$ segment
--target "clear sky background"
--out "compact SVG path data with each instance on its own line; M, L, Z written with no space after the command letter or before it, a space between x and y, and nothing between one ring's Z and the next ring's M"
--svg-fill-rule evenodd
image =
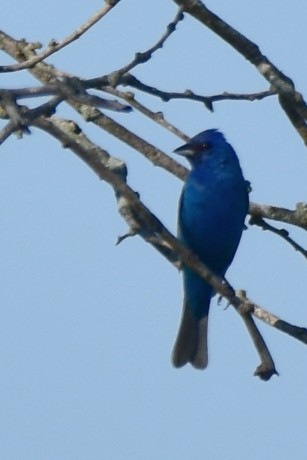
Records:
M180 274L148 245L136 236L115 247L117 236L126 232L126 226L117 212L113 192L102 182L72 153L44 134L33 129L33 134L21 140L12 137L1 147L0 168L0 458L4 460L187 460L288 459L305 460L307 455L307 350L304 345L264 325L259 324L274 357L280 376L265 384L251 374L260 362L241 320L234 310L212 301L209 338L210 363L206 371L200 372L188 367L178 370L171 368L170 355L181 314L182 290ZM253 184L251 199L256 202L293 208L297 202L306 201L307 150L274 98L258 102L219 102L212 115L201 104L179 101L167 103L142 95L139 99L155 110L162 110L170 121L191 136L207 128L220 128L237 151L246 177ZM253 92L267 89L267 84L254 68L230 47L192 18L186 17L162 50L158 51L149 63L136 69L133 73L145 82L166 90L182 91L188 88L205 95L227 92ZM177 10L172 0L123 0L112 12L81 39L48 60L64 70L87 78L107 73L129 62L136 51L142 51L156 42ZM306 260L279 238L252 226L246 231L228 277L235 288L246 289L251 298L272 312L297 325L306 326ZM304 0L247 2L242 0L209 1L205 4L259 45L262 51L283 71L294 80L298 90L307 97L306 19L307 5ZM15 37L46 43L52 38L62 39L101 7L101 0L30 1L1 0L1 28ZM58 114L77 120L89 136L112 154L125 160L129 169L129 184L140 193L142 199L170 230L176 231L177 204L182 183L164 171L154 167L137 153L108 134L82 122L76 113L62 106ZM171 152L183 141L134 112L130 114L108 114L167 152ZM1 87L34 85L35 80L23 72L1 76ZM291 227L291 235L306 248L306 234ZM2 53L1 64L10 63L10 59Z

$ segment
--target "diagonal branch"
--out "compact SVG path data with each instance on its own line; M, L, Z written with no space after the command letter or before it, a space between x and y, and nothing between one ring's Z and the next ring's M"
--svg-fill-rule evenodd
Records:
M301 94L295 88L293 81L278 69L266 56L262 54L258 46L232 27L211 11L199 0L173 0L176 4L215 33L230 45L256 67L260 73L271 85L273 90L278 93L281 106L296 129L307 145L307 126L306 122L307 116L307 106Z
M31 68L51 55L62 49L81 37L85 33L103 17L121 0L113 0L111 1L107 1L105 5L89 19L75 31L71 34L59 42L52 41L47 48L47 49L39 54L34 53L36 47L37 49L41 45L36 45L33 50L33 56L22 62L11 65L0 66L0 73L17 71L29 68Z
M248 310L257 318L266 324L271 326L278 330L287 334L303 343L307 345L307 328L301 327L296 326L283 320L277 316L269 312L261 306L255 304L251 302L247 299L245 291L236 291L236 295L243 301L246 308Z
M120 81L121 77L134 68L139 64L143 64L150 60L153 54L158 50L162 48L166 41L172 34L175 31L178 24L184 17L181 8L179 8L176 14L174 19L168 24L166 30L160 39L151 47L147 50L143 52L137 52L131 62L119 69L113 72L105 78L111 86L116 87ZM97 81L95 79L91 80L92 82Z
M110 87L104 87L104 91L113 95L119 98L126 100L130 105L141 113L155 122L159 124L177 136L187 143L190 138L179 129L167 120L164 116L163 112L154 112L146 107L135 99L135 94L131 92L124 92L114 88Z
M264 230L267 230L279 236L291 245L296 251L300 253L307 259L307 250L305 249L295 241L289 236L289 232L285 229L279 229L269 224L263 219L259 217L251 217L249 223L252 225L256 225L260 227Z
M164 169L182 180L186 175L188 170L183 166L160 149L151 144L108 116L100 112L98 109L86 108L79 104L71 104L87 121L91 121L98 127L103 129L113 136L116 137L146 157L151 163Z

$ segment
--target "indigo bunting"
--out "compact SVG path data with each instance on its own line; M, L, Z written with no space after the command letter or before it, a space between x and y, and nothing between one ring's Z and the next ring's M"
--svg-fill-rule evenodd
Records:
M178 221L178 237L183 244L194 252L205 265L214 273L224 279L225 274L233 259L240 241L248 208L248 186L243 176L237 155L231 146L225 139L222 133L215 129L211 129L202 132L194 137L186 144L176 149L175 153L185 156L190 163L191 169L185 181L179 204ZM172 359L174 367L180 367L190 362L195 368L204 369L208 363L207 338L208 316L211 297L215 294L212 287L188 267L183 267L184 302L181 323L172 355Z

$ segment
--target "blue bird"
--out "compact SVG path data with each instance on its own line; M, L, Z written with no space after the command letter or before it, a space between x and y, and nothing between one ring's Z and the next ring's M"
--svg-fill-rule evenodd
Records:
M180 199L178 221L178 237L183 244L194 252L205 265L217 275L223 278L233 259L240 241L249 204L247 183L243 176L237 155L232 147L225 139L222 133L215 129L211 129L202 132L194 137L186 144L178 148L174 152L187 158L191 165L191 169L186 179ZM188 363L198 369L204 369L208 363L207 338L208 316L211 297L215 294L212 287L189 268L183 267L184 300L181 324L173 350L172 359L174 367L180 367Z

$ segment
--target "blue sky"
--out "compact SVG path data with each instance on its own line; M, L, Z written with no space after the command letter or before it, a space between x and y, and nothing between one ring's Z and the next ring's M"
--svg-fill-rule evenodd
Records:
M258 358L240 319L233 309L212 302L209 337L210 364L206 371L200 373L189 367L174 371L169 360L181 313L182 291L180 274L137 236L115 247L116 238L127 230L118 213L113 193L77 157L35 128L33 134L21 140L12 137L1 147L0 166L0 272L1 276L0 343L0 457L5 460L192 459L305 459L307 454L306 417L307 357L304 345L264 325L259 325L274 356L279 375L266 384L252 376ZM251 199L256 202L293 208L298 201L306 201L307 151L274 98L258 102L219 102L211 115L201 104L179 101L167 103L141 94L139 99L153 110L162 111L170 121L191 136L206 128L218 127L237 151L246 177L253 184ZM252 92L266 90L266 83L253 67L226 44L188 16L166 44L149 63L136 69L134 74L143 81L166 90L183 91L188 88L205 95L227 92ZM82 77L93 77L107 73L129 62L136 51L142 51L156 42L177 10L173 1L157 0L149 2L123 0L112 12L81 39L47 60L64 70ZM297 325L306 326L306 264L304 258L275 236L253 227L246 231L228 277L235 288L246 289L250 297L272 312ZM262 51L295 82L297 89L307 96L305 46L307 5L303 0L275 3L262 0L255 3L240 1L211 1L205 4L259 45ZM83 122L77 114L64 106L59 108L59 115L75 119L90 137L113 155L123 159L129 168L129 183L170 230L175 232L178 199L182 184L164 171L154 167L136 152L110 135ZM62 0L60 8L52 0L26 2L2 0L1 29L15 37L46 43L52 38L62 39L101 7L101 1ZM181 144L181 140L135 112L128 114L108 114L169 154ZM1 76L1 88L33 85L36 81L23 72ZM303 231L289 227L292 236L306 247ZM0 64L11 62L3 53Z

